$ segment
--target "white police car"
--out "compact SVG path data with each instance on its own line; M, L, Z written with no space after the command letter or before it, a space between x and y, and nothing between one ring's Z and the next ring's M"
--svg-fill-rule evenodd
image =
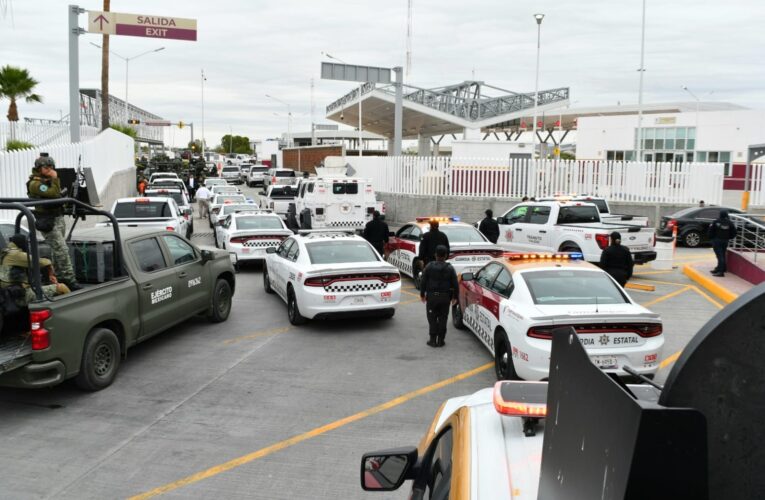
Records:
M394 306L399 302L401 290L400 275L395 267L383 261L371 245L365 240L349 231L333 230L314 230L301 232L284 240L277 249L268 249L263 271L264 287L267 293L276 293L287 303L288 317L292 324L302 324L308 319L320 319L351 316L382 316L390 319L395 313Z
M603 370L626 376L623 366L627 365L640 374L651 377L656 373L664 342L662 322L659 316L638 304L604 271L592 264L585 262L581 254L551 253L507 253L503 257L490 262L475 273L462 273L460 281L458 304L453 307L453 325L458 328L467 328L475 334L494 356L497 379L513 379L540 380L548 377L553 327L571 326L575 329L592 362Z
M490 242L480 231L468 224L460 222L459 217L417 217L415 221L410 222L401 227L389 240L386 249L388 263L392 263L403 273L413 278L418 289L421 269L418 268L418 256L421 239L430 229L430 222L434 220L439 222L439 230L445 234L449 240L450 252L447 260L455 269L457 273L476 271L491 259L502 255L503 251L500 247Z
M216 245L230 252L236 253L238 262L250 260L265 260L267 248L277 248L283 240L294 234L285 225L281 218L269 211L264 211L250 208L237 210L225 216L216 227Z
M214 228L219 218L219 214L223 206L229 204L251 204L255 209L259 206L253 202L248 201L244 195L236 194L223 193L214 195L210 198L209 205L209 223L211 228Z

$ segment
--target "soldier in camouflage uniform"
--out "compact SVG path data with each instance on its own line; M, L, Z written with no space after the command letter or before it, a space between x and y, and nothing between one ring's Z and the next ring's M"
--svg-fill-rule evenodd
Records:
M27 238L22 235L13 235L6 247L0 253L0 288L7 288L18 307L25 307L35 299L35 294L29 283L29 273L30 259L27 250ZM52 268L51 260L44 258L39 258L39 265L41 269L48 268L48 280L50 284L42 285L42 291L45 296L53 296L65 294L70 292L69 288L63 283L58 283Z
M35 207L35 213L37 221L36 226L42 233L52 250L52 259L61 282L67 285L72 291L81 289L81 286L77 283L71 262L68 247L65 240L66 227L62 206L55 207ZM63 197L59 179L55 170L55 162L51 157L42 156L37 159L27 184L28 196L34 199L55 199Z

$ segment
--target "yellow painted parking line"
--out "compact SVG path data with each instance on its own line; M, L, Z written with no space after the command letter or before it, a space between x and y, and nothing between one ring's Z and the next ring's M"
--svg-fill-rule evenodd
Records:
M730 303L737 299L739 294L732 292L705 272L701 272L688 264L683 267L683 273L691 279L706 289L725 303Z
M693 284L692 288L696 293L704 298L714 305L719 309L722 309L724 306L715 300L704 291L702 290L698 287L694 285Z
M662 270L660 271L641 271L633 274L636 278L637 277L644 275L648 275L665 274L675 272L672 270Z
M651 292L655 291L655 286L653 285L649 285L637 283L628 283L624 287L628 289L642 291Z
M659 363L659 368L660 370L665 368L675 362L679 357L682 351L683 350L679 350Z
M292 446L390 409L401 405L413 399L474 376L490 369L494 366L492 362L405 394L381 404L355 414L295 436L253 452L214 466L171 483L156 488L141 494L130 497L129 500L144 500L158 496L218 475Z
M407 289L401 289L402 292L412 296L420 297L419 292L418 293L414 293L406 290Z
M417 298L399 302L399 305L404 305L413 303L418 302L420 302L420 299L418 295Z
M686 286L686 287L674 291L661 296L655 299L645 303L641 304L642 306L647 307L663 301L677 296L690 290L692 286Z
M246 340L250 340L259 338L272 336L287 332L292 329L292 326L287 326L283 327L277 328L254 333L249 335L227 339L223 343L227 345L235 343Z

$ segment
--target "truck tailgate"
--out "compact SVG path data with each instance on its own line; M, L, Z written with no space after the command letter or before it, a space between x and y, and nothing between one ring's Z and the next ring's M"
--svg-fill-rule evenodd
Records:
M13 370L30 362L32 358L32 353L31 340L29 334L25 334L10 337L6 339L0 339L0 374Z
M654 237L655 231L651 228L644 228L637 232L632 232L622 233L622 244L630 249L632 253L636 252L651 251L654 247Z

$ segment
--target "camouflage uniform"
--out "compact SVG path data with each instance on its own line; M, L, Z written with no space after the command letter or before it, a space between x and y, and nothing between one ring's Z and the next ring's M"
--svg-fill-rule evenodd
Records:
M27 253L11 242L0 253L0 288L7 288L15 286L23 289L23 295L19 294L13 294L17 306L21 307L25 307L35 299L35 294L29 283L29 257ZM50 284L42 286L42 291L45 296L54 296L69 293L68 287L63 284ZM51 260L44 258L39 258L39 264L41 268L51 266Z
M54 220L52 230L46 232L41 231L46 241L51 247L53 261L57 275L62 282L74 284L76 280L70 258L69 251L66 241L66 226L63 214L63 207L35 207L36 217L42 219L46 218ZM42 176L40 172L40 162L54 169L52 158L38 158L27 183L28 197L35 199L56 199L62 197L60 179Z

